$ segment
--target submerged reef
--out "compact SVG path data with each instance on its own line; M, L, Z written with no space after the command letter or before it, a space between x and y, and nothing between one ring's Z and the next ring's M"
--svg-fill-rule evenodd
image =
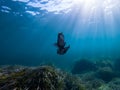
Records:
M120 59L116 59L114 62L114 69L118 71L119 73L120 71Z
M112 68L108 67L102 67L104 68L100 68L96 73L96 77L97 77L105 81L105 82L109 82L110 81L116 76L114 70L113 72Z
M97 89L98 90L120 90L120 78L115 78L117 79L114 79L108 83L107 84L103 84L102 86Z
M101 59L103 60L99 60L95 61L95 63L98 69L100 68L107 67L113 68L113 61L108 59L107 60L105 59Z
M115 60L111 60L91 61L85 59L81 59L76 62L75 63L72 69L71 68L71 73L69 69L67 73L67 71L63 71L59 69L54 66L45 65L45 64L38 67L29 67L14 65L16 66L0 66L0 90L120 90L120 77L119 64L119 60L113 61Z
M12 69L7 70L5 72L4 68L1 68L2 71L0 73L0 90L85 90L85 88L83 84L82 84L80 79L79 78L64 72L60 70L50 66L39 66L41 67L31 68L23 68L19 70L15 71L14 70L14 69L11 70ZM14 68L14 66L11 66L11 68ZM8 74L9 70L11 71L10 73L9 72ZM17 67L16 69L18 69ZM12 71L13 70L13 73Z
M109 59L95 60L97 61L93 60L94 61L90 60L92 61L81 59L83 60L79 60L76 62L75 63L72 69L71 68L71 73L72 71L73 75L76 75L80 77L82 82L83 82L84 86L85 86L86 90L120 90L120 59L115 60Z
M96 65L92 62L89 60L85 59L81 59L81 60L76 61L74 67L73 65L72 73L75 74L79 74L84 73L89 71L93 71L97 69Z

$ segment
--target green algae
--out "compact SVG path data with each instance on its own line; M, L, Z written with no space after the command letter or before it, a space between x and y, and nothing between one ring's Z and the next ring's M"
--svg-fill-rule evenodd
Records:
M43 66L33 69L24 69L17 72L13 72L8 75L4 76L0 78L0 88L1 90L4 89L2 90L9 88L9 90L27 90L25 89L30 90L85 90L85 88L83 84L81 83L80 78L72 76L67 73L62 72L62 71L50 66Z

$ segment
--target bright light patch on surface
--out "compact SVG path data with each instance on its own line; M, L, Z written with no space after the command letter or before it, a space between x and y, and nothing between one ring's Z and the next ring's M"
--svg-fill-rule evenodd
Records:
M70 11L71 7L72 7L72 3L68 2L70 0L61 0L63 1L59 0L55 1L57 0L40 0L42 1L30 2L26 5L37 8L40 8L40 10L45 10L49 12L52 12L56 14L57 13L61 13L61 12L65 13L69 11Z
M3 10L2 8L1 12L8 13L10 12L7 10Z
M68 39L69 41L71 38L72 43L70 44L73 48L74 46L77 51L79 46L80 48L80 52L82 47L83 49L89 48L92 50L88 52L91 52L94 48L98 49L98 53L101 48L98 47L100 47L107 48L104 50L106 50L112 47L113 44L118 44L120 41L118 37L120 36L120 0L12 0L13 2L14 3L9 6L10 5L6 4L0 7L0 13L8 13L3 15L9 16L9 13L12 13L15 17L16 19L16 16L23 16L25 18L30 15L30 19L32 15L33 16L32 18L36 25L44 28L41 29L34 27L30 30L40 31L41 32L39 33L44 35L44 33L40 33L43 31L44 31L51 34L52 36L52 32L54 33L63 31ZM17 4L19 7L19 9L17 9L18 7L13 8L15 3L17 7ZM111 47L107 47L109 46L110 43L111 45ZM6 2L7 3L7 0L5 0ZM11 17L12 14L11 14L10 15ZM11 10L10 8L11 6ZM45 29L44 27L45 25Z
M28 13L34 16L40 14L39 12L30 11L26 11L26 13Z
M11 0L14 1L24 2L28 2L30 0Z
M120 15L120 1L118 0L44 0L38 1L40 0L36 0L34 1L29 1L26 5L30 7L38 8L40 11L44 10L48 13L59 14L70 14L71 18L69 22L74 22L74 21L76 22L76 26L75 24L73 34L75 33L75 35L79 37L80 34L83 35L89 32L95 34L92 36L97 36L97 33L103 33L97 30L102 26L99 25L102 25L104 23L107 28L107 30L105 31L104 31L107 35L111 34L113 37L115 33L115 31L113 31L115 27L115 19L114 19L119 12ZM82 28L86 29L85 28L85 27L92 28L91 30L91 32L89 31L82 31L78 29L82 27L80 26L86 26ZM33 14L34 16L38 14ZM75 18L77 18L76 21L75 21ZM93 28L94 30L93 32L92 30ZM113 30L111 30L108 29L112 29ZM109 30L110 31L106 31L108 30Z
M115 33L115 26L116 22L115 17L120 16L120 0L13 0L11 1L23 2L25 5L25 12L31 14L33 16L39 15L43 15L51 13L56 15L60 14L65 16L68 15L70 17L69 22L71 23L75 22L73 33L74 34L79 37L80 33L81 35L81 36L88 33L89 32L95 34L92 36L97 36L97 33L102 33L102 31L98 30L99 28L104 26L106 27L106 31L104 31L107 35L112 34L114 37ZM5 7L1 7L8 11L10 10L7 6ZM87 30L80 29L78 28L81 28L81 27ZM91 28L88 32L87 29L87 28ZM70 24L68 24L68 27L70 27ZM63 16L63 21L65 20ZM34 8L34 10L32 9L29 8ZM38 11L35 11L36 10ZM112 30L109 30L110 29Z
M68 13L72 10L76 9L77 8L82 8L84 11L84 13L89 15L89 12L96 9L96 11L100 11L101 10L105 12L105 13L109 13L111 11L115 8L120 8L120 1L118 0L14 0L12 1L26 2L26 5L30 7L39 8L41 10L46 10L47 12L51 12L59 14L62 13Z
M2 8L7 10L11 10L12 9L6 6L1 6Z

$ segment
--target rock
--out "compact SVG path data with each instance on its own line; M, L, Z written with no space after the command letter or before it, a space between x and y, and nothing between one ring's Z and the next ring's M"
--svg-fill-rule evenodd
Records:
M30 69L26 68L25 69L18 71L20 72L15 72L9 74L11 75L7 76L4 76L4 78L0 78L0 90L9 90L7 89L12 90L85 90L84 85L82 85L80 80L78 80L80 79L75 77L71 75L70 75L50 66L41 66L38 68L33 68L35 69L28 68Z
M116 70L116 71L120 72L120 59L116 59L114 62L114 70Z
M113 69L113 62L109 59L105 60L107 59L102 59L104 60L99 60L95 61L95 63L98 68L109 67Z
M90 72L80 75L81 78L85 85L87 89L88 90L96 90L104 84L105 84L104 81L95 77L95 72Z
M109 67L105 67L101 68L97 71L96 76L97 77L105 81L105 82L109 82L110 81L114 78L115 78L115 74L111 68Z
M89 81L87 81L85 85L88 89L89 90L98 90L98 88L100 88L103 84L104 86L104 81L100 79L94 78L93 80Z
M115 78L117 79L114 79L108 83L107 84L103 84L99 89L96 90L120 90L120 78Z
M112 90L120 90L120 78L115 78L117 79L113 79L111 82L110 81L108 85L111 89Z
M86 89L81 80L79 77L70 75L67 75L65 79L64 78L65 84L65 89L63 90L86 90Z
M92 62L88 60L84 59L82 59L78 61L77 60L72 70L72 73L75 74L79 74L84 73L90 71L95 71L96 69L96 65Z

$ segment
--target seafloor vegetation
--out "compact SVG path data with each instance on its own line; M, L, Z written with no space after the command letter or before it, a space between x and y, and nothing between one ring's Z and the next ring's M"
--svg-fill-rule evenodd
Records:
M69 72L70 73L61 70L55 67L45 65L37 67L29 67L14 65L16 66L0 66L0 90L120 90L120 60L118 59L113 61L111 60L101 60L95 61L93 62L86 59L83 59L76 61L72 68L71 73Z
M2 66L0 69L0 90L85 90L85 87L84 86L79 78L80 77L73 76L67 73L63 72L60 70L50 66L42 66L34 68L31 68L19 66Z
M76 75L77 74L79 78L80 76L81 80L84 84L86 90L120 90L120 59L114 60L107 59L99 60L91 61L86 59L83 59L76 61L73 67L72 72L72 73Z

